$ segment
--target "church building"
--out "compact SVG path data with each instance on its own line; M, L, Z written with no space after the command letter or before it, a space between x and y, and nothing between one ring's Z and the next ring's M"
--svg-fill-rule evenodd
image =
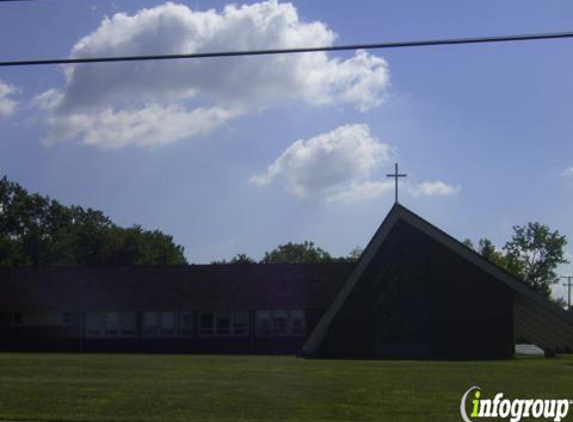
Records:
M531 342L549 353L573 351L573 315L545 299L511 275L406 208L396 203L383 221L357 263L295 264L237 264L221 265L62 267L0 269L0 351L107 351L181 353L295 354L307 357L429 359L505 359L514 357L516 339Z

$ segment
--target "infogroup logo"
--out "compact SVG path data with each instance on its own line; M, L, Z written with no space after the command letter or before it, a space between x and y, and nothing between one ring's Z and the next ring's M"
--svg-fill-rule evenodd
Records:
M460 410L461 416L464 422L475 422L476 419L483 418L498 418L505 419L509 418L510 422L518 422L525 418L545 419L559 422L566 418L570 408L573 404L573 400L567 399L510 399L504 398L504 394L500 392L494 395L494 399L489 399L483 398L481 389L474 385L463 394L460 405ZM469 396L473 396L469 405L467 403ZM468 417L468 408L470 412Z

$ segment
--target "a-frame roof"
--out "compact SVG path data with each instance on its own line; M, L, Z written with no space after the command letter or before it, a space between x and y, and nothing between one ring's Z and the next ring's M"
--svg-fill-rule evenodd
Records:
M331 323L356 284L368 267L398 221L402 221L414 227L469 262L475 265L509 287L515 293L515 312L516 330L518 334L522 333L528 339L544 349L559 350L573 350L573 315L559 307L531 289L510 273L486 259L481 255L430 223L406 208L397 203L392 208L370 241L355 268L348 277L304 344L301 351L303 355L311 355L316 352L325 338Z

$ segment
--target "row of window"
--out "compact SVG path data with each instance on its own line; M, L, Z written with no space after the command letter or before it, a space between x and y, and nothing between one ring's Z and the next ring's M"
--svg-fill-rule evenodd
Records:
M162 312L143 312L142 319L142 337L171 337L178 336L185 337L192 336L193 332L193 312L189 311L185 312Z
M249 313L245 310L236 310L234 311L203 311L199 313L199 336L246 336L249 332Z
M136 320L135 313L131 312L91 312L86 313L85 328L87 337L134 337L136 333Z
M148 311L141 314L141 336L145 338L176 337L192 337L194 333L194 313L190 311L179 312L165 311ZM199 337L249 336L250 331L249 310L219 310L217 311L199 311L197 328ZM255 328L254 332L257 337L286 336L304 336L306 332L305 310L284 310L257 310L255 314ZM86 312L85 317L85 332L87 337L101 338L136 337L136 312ZM72 312L66 311L49 313L41 312L13 313L13 325L20 326L64 326L72 324Z

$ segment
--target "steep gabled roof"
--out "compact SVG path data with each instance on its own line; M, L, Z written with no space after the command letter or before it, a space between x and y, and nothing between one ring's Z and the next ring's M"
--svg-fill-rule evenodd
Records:
M402 221L412 226L508 286L516 296L515 314L516 326L516 331L523 334L528 340L545 349L558 350L573 350L573 316L528 287L514 276L485 258L443 231L396 202L370 241L356 266L344 283L303 346L302 355L310 355L316 352L325 338L331 323L356 284L368 267L375 256L398 221Z

